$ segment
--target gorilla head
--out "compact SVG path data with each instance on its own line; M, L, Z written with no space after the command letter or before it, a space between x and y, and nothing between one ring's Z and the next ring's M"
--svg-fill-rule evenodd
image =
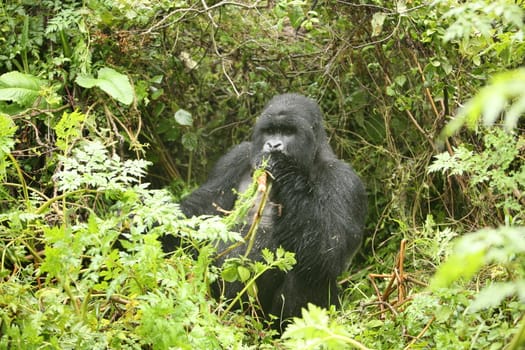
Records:
M283 94L275 97L267 104L257 121L253 131L252 142L252 166L258 167L262 159L272 153L280 153L284 156L294 161L303 169L311 168L321 149L326 146L327 142L325 131L322 125L322 116L319 107L313 100L297 94Z

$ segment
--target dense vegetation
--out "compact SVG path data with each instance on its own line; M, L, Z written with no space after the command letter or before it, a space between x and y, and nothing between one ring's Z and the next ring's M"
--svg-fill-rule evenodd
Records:
M0 3L0 349L211 348L516 349L525 346L525 137L523 133L525 105L524 1L502 0L323 1L75 0L8 0ZM323 109L332 145L338 156L352 163L366 183L370 201L367 241L346 275L341 277L343 309L325 310L312 306L278 338L251 310L233 311L228 301L210 299L209 286L219 275L246 283L249 294L258 275L270 268L290 268L294 257L282 251L268 252L265 263L236 260L222 270L212 266L217 240L238 240L231 219L182 217L176 201L204 179L212 163L232 145L246 139L259 110L272 95L287 91L301 92L317 99ZM165 257L156 238L165 233L182 236L181 249Z

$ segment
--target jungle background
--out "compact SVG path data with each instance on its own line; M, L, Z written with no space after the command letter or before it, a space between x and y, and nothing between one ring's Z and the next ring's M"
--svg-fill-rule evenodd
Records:
M525 142L522 116L525 110L525 82L524 1L399 0L269 1L156 0L8 1L0 3L0 349L244 349L341 349L518 349L525 346L525 195ZM360 252L340 281L342 309L309 307L280 336L252 312L257 305L253 287L245 289L252 301L244 310L233 310L231 301L210 298L209 286L219 275L254 286L258 275L271 268L290 268L294 258L281 251L267 253L264 262L237 261L223 270L213 266L216 241L240 239L229 221L218 218L183 218L176 202L204 181L215 161L233 145L249 138L256 116L274 94L298 91L319 101L335 154L352 164L366 184L369 200L367 237ZM182 248L166 257L157 239L162 234L179 235Z

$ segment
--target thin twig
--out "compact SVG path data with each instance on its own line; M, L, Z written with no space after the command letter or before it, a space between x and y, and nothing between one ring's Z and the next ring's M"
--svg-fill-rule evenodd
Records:
M411 341L404 349L404 350L408 350L415 342L421 338L428 329L432 323L435 319L435 316L432 316L432 318L430 320L417 336L411 340Z

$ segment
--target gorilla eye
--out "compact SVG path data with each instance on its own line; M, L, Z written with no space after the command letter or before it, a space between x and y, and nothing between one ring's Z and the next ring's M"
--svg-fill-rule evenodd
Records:
M285 125L279 128L280 133L284 134L285 135L291 135L296 133L296 128L290 125Z
M282 124L272 124L264 126L260 131L266 135L279 135L277 134L286 135L292 135L296 134L298 130L296 126L292 125Z
M296 130L295 128L291 126L287 126L283 125L277 126L273 125L275 126L270 126L262 130L265 134L270 135L282 134L285 135L293 134L297 131Z
M283 133L285 134L292 135L290 134L295 134L297 131L298 130L294 127L290 125L288 125L283 128Z

